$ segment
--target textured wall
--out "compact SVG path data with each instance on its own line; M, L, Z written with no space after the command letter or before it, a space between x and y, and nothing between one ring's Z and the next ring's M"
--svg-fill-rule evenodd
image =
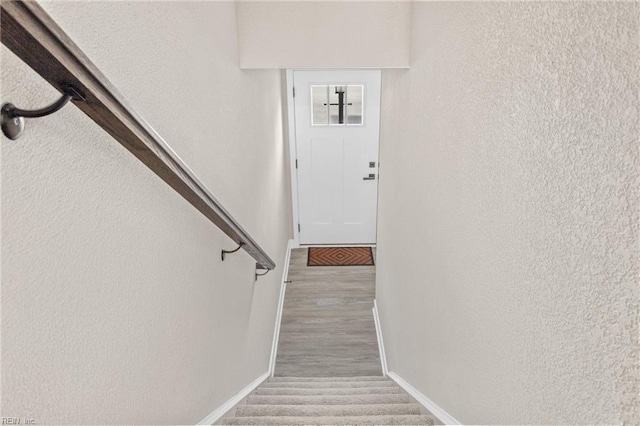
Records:
M241 68L407 68L410 62L411 12L413 2L401 1L237 1L236 5L238 14L238 29Z
M639 195L639 3L473 3L415 3L411 70L384 71L377 293L389 367L462 422L499 424L548 423L614 424L624 421L638 425L639 335L638 229Z
M232 3L179 2L51 2L42 5L195 172L277 263L279 268L253 284L254 260L242 251L221 263L220 248L234 248L233 242L89 119L71 105L50 117L28 121L25 135L18 141L2 140L2 416L30 416L39 424L70 423L194 424L267 370L284 254L291 225L288 174L282 137L281 76L279 71L241 71L238 67L235 8ZM26 108L43 106L59 95L3 46L2 51L2 99Z

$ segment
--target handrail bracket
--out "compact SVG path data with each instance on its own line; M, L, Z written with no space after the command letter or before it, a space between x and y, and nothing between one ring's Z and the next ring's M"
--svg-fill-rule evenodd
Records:
M244 242L240 242L237 248L233 250L221 250L221 260L224 261L225 259L226 254L232 254L238 251L243 247L245 243Z
M1 119L1 128L6 137L12 140L18 139L23 133L25 124L23 118L37 118L46 116L55 113L65 106L70 100L83 101L86 99L72 86L63 84L62 89L63 94L61 98L49 105L40 109L34 110L26 110L18 108L10 103L4 103L0 109Z
M263 276L267 274L270 270L271 269L266 269L262 267L258 264L256 264L255 281L257 281L260 276ZM263 273L258 273L257 271L259 270L265 270L265 272Z

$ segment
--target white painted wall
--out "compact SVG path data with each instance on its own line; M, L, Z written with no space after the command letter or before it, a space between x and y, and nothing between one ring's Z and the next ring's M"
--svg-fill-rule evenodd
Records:
M231 2L50 2L42 5L185 161L278 264L278 269L253 283L254 260L242 251L220 262L220 250L234 248L232 241L102 130L71 105L47 119L28 120L26 132L19 141L2 140L2 416L32 417L38 424L70 423L75 424L195 424L268 369L282 265L291 228L288 169L282 134L281 75L279 71L241 71L238 66L235 8ZM2 46L2 99L25 108L42 106L56 98L58 93Z
M237 1L240 62L242 68L408 68L410 63L411 16L412 2L405 1Z
M384 71L377 285L377 298L389 367L457 419L467 424L639 424L639 295L638 242L640 167L638 152L639 118L639 5L635 3L415 3L411 69Z

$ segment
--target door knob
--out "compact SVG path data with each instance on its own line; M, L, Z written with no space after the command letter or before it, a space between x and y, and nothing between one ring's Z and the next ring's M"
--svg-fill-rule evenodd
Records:
M375 180L375 174L369 174L368 177L363 177L363 180Z

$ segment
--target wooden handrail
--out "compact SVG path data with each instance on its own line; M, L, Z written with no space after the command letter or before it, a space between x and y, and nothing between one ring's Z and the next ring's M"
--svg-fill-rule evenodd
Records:
M1 42L59 91L63 94L63 87L75 87L84 97L83 101L71 100L75 105L197 209L256 260L256 266L261 269L275 269L275 264L265 252L211 194L203 184L158 134L131 107L120 93L36 1L1 1Z

